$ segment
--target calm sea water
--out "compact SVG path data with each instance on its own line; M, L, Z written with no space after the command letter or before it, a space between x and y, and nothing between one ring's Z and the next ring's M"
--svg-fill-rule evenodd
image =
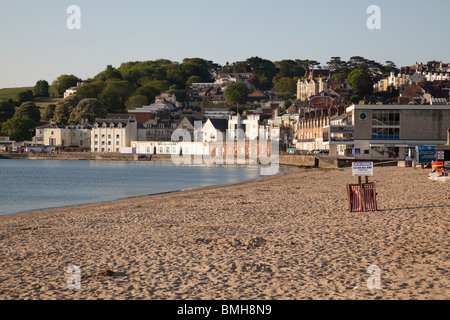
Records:
M224 166L209 167L195 166L177 166L170 162L71 161L67 160L9 160L0 160L0 215L14 214L28 211L66 206L108 201L137 196L194 188L235 183L260 178L260 168L250 166L246 167Z

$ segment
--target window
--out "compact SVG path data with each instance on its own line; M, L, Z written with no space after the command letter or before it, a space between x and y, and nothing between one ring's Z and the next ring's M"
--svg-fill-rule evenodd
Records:
M108 139L112 138L111 137L111 134L108 134Z
M98 141L94 141L94 145L97 145L98 143Z
M398 128L372 128L372 139L379 140L398 140L399 138L399 133L400 129Z
M94 138L98 138L98 134L96 134L95 133Z
M98 148L95 148L94 151L97 152L98 150Z
M120 135L118 134L117 133L116 138L119 139Z
M103 135L100 137L105 138L105 134L101 134Z
M105 141L102 141L102 145L105 145Z
M80 140L80 144L78 145L83 146L83 142L84 141Z
M400 137L400 110L374 110L372 114L372 139L377 140L398 140Z
M399 126L400 124L400 111L398 110L374 110L372 114L372 125L375 126Z
M116 152L119 152L119 148L116 148Z
M111 141L108 141L108 145L111 145Z
M116 141L116 145L119 145L119 141Z

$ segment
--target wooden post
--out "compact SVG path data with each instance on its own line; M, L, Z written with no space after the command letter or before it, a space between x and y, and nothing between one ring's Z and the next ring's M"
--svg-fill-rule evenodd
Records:
M361 195L361 207L363 212L367 211L365 209L365 198L364 191L363 187L362 180L361 176L358 176L358 181L360 189ZM367 177L366 178L367 180Z

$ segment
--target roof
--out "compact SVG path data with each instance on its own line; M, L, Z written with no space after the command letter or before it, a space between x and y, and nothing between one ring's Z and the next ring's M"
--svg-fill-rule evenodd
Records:
M108 119L98 119L94 122L94 126L96 123L100 128L104 123L108 126L106 127L111 127L112 124L113 126L114 127L118 127L120 123L122 127L126 127L128 123L128 121L124 121Z
M188 121L193 127L194 124L194 118L193 118L189 116L185 116L180 122L180 123L184 121Z
M262 92L257 90L258 91L255 91L249 94L248 97L264 97L265 99L266 95Z
M100 120L124 120L135 119L135 116L127 113L123 114L112 114L108 113L106 116L106 118Z
M226 131L228 128L228 119L215 119L209 118L210 121L216 129L222 132L226 132Z
M61 125L54 124L50 123L40 126L36 127L36 129L40 129L53 128L65 128L65 126Z

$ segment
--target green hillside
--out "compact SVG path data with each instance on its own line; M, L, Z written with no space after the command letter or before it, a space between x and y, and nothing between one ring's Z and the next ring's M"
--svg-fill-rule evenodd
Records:
M28 90L33 90L33 87L18 87L16 88L8 88L0 89L0 100L6 100L11 99L15 100L18 93Z
M28 90L34 91L33 90L34 87L17 87L15 88L6 88L0 89L0 100L6 100L11 99L16 100L17 98L18 93ZM39 103L41 99L49 99L51 98L53 101L53 98L58 99L55 101L58 101L60 97L57 91L57 86L51 85L50 84L49 89L49 90L50 98L39 98L38 98L34 101Z

